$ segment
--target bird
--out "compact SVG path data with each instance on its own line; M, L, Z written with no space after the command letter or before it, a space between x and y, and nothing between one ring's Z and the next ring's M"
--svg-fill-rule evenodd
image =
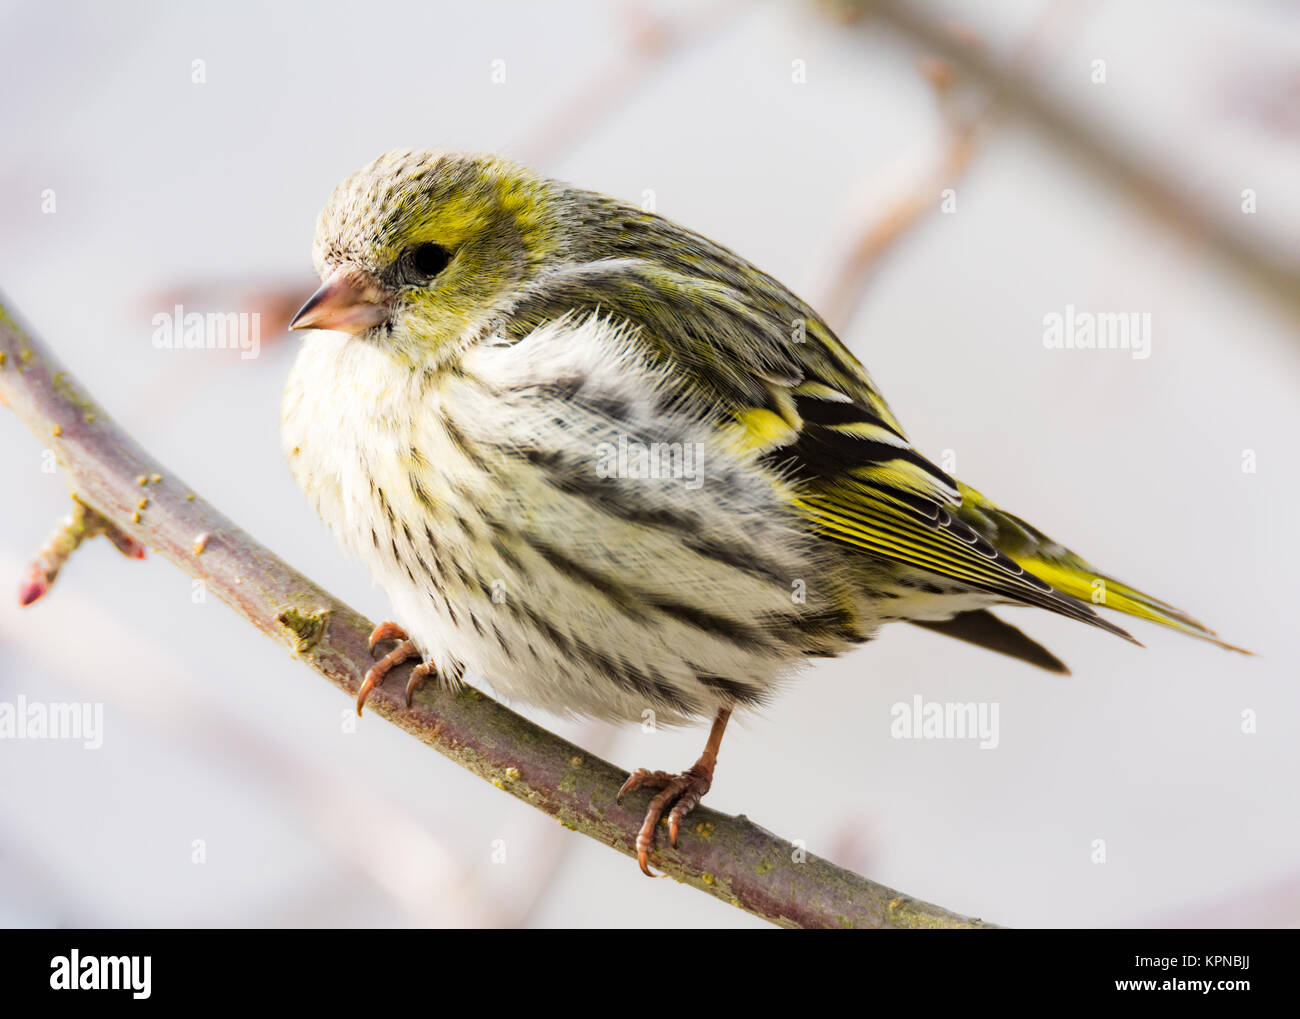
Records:
M711 721L704 752L682 773L636 768L617 795L654 789L635 842L639 868L648 875L661 821L675 846L681 823L712 786L722 736L732 714L762 708L811 659L844 655L893 622L907 622L1055 672L1069 672L1059 657L990 611L995 606L1036 606L1138 643L1094 607L1116 610L1241 652L1185 612L1114 578L938 467L915 448L864 367L809 304L736 253L652 211L541 175L504 157L441 148L390 150L337 185L316 221L312 260L322 283L290 323L306 334L283 393L282 444L295 481L342 545L369 568L394 611L371 635L372 656L391 644L360 682L356 709L398 664L416 659L405 697L427 680L455 689L473 674L505 697L561 715L668 727Z

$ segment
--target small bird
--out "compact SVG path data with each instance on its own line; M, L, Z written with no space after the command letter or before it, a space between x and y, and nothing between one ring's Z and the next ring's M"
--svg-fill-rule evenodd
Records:
M679 224L610 197L546 178L503 158L441 150L387 152L337 186L316 223L313 263L323 283L290 324L309 330L287 384L282 407L283 444L295 478L341 543L370 567L401 622L378 625L370 642L398 641L363 678L356 708L395 665L418 658L406 695L427 678L455 687L469 670L506 696L562 714L669 725L712 719L704 754L683 774L637 769L619 792L656 788L636 841L639 865L647 875L657 825L665 813L674 846L681 822L710 788L723 732L732 711L763 706L806 659L842 654L894 621L907 621L1057 672L1069 671L1054 655L988 610L995 605L1035 605L1134 640L1091 608L1095 603L1235 649L1181 610L1119 582L931 463L915 449L863 367L808 304L741 257Z

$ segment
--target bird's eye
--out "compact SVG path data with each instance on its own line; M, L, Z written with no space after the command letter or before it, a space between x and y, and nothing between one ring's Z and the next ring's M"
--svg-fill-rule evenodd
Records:
M453 257L453 253L440 245L432 243L422 243L408 250L406 254L406 261L413 274L419 278L427 280L435 277L445 269Z

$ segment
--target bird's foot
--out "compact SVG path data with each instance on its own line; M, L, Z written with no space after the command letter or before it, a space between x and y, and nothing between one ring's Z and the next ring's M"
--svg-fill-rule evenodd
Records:
M397 640L397 646L378 661L368 670L358 691L355 710L360 717L365 702L372 690L383 683L389 672L410 659L420 657L420 652L402 627L392 622L383 622L374 628L368 642L372 656L378 643L387 640ZM413 669L407 684L405 694L407 708L411 707L414 692L424 680L437 674L436 668L432 663L422 662Z
M625 795L641 787L656 788L660 790L649 803L644 820L636 839L637 856L641 871L647 876L655 876L649 868L648 859L654 844L655 830L665 811L672 805L667 817L671 844L676 847L681 822L709 791L713 776L713 762L702 758L695 766L680 774L640 769L632 772L615 797L620 804Z

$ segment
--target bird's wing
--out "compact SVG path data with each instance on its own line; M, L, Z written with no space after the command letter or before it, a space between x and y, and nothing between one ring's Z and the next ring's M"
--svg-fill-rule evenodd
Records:
M508 337L519 338L567 313L598 312L630 323L636 340L653 361L672 366L672 374L718 418L735 448L751 453L791 482L791 500L811 526L828 538L881 558L935 574L1012 602L1037 605L1132 639L1124 630L1100 618L1085 604L1060 592L1000 550L957 514L963 495L958 483L916 451L860 363L812 310L775 281L720 249L705 249L678 256L678 264L632 258L605 259L566 267L543 276L515 305L508 320L497 327Z

